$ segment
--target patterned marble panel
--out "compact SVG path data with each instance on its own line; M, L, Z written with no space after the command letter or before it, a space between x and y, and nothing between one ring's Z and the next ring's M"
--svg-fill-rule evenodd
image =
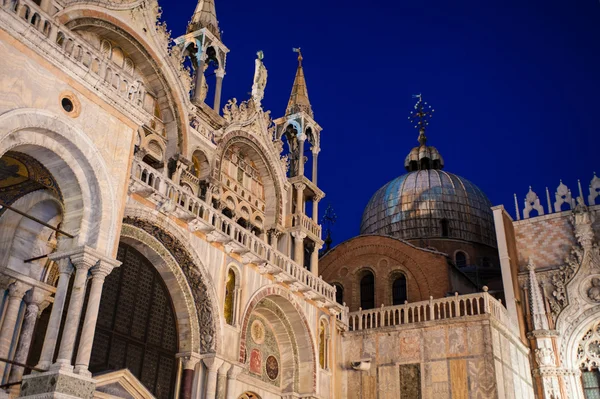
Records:
M382 334L379 338L378 360L378 364L386 364L395 362L397 358L397 351L399 340L398 336L395 332L390 334Z
M495 363L496 383L497 381L498 394L499 398L505 398L505 390L504 385L505 387L503 372L503 366L499 359L494 359Z
M408 365L400 365L400 399L422 399L421 390L421 381L420 364L410 364Z
M492 340L493 350L494 356L495 356L501 359L502 357L501 347L500 336L499 332L496 329L492 328Z
M493 399L497 398L494 368L491 362L491 359L486 359L482 357L468 360L468 364L469 388L471 392L471 398L476 399Z
M484 341L484 333L482 325L472 325L467 327L467 334L468 352L470 356L476 355L480 355L484 353L485 346Z
M447 352L448 356L457 356L465 355L467 350L466 335L466 328L462 327L457 327L455 328L448 328L448 346Z
M468 385L467 370L466 361L462 359L455 360L450 360L450 379L451 385L452 399L468 399Z
M421 335L417 332L402 332L399 339L400 343L400 355L399 359L404 362L421 361Z
M515 399L514 392L514 387L513 374L509 368L508 366L504 365L503 372L504 370L503 376L504 374L504 386L505 398L508 399ZM522 398L518 398L516 399L520 399Z
M389 365L387 366L380 366L378 369L378 399L397 399L400 388L400 382L399 367L396 365Z
M377 399L377 381L375 376L371 376L365 373L361 373L362 375L362 394L361 399Z
M446 334L445 329L429 329L424 334L424 338L425 360L429 360L442 358L446 357Z
M376 335L370 335L372 336L368 336L364 337L363 342L363 352L362 357L365 358L370 358L375 359L376 357L377 351L377 347L376 343L377 337Z

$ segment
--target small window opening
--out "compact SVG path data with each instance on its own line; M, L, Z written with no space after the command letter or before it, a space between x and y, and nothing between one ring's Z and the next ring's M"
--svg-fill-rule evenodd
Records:
M61 101L61 104L64 110L69 113L73 111L74 110L74 106L71 100L67 98L63 98Z

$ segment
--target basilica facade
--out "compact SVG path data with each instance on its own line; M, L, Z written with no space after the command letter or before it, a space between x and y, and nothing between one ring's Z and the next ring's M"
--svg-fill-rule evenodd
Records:
M250 97L241 101L221 99L229 50L221 39L214 0L199 0L185 35L172 39L155 0L0 0L0 290L0 396L36 398L194 398L220 399L331 398L590 398L596 362L598 279L592 273L597 258L594 194L583 204L547 216L516 221L492 206L484 193L466 179L446 172L440 152L427 145L424 102L417 102L419 143L405 161L406 173L377 191L365 211L360 235L320 255L324 243L318 217L323 193L317 182L322 128L313 116L300 50L290 66L291 96L283 114L273 115L262 107L269 76L262 51L257 53ZM557 233L571 245L550 259L544 252L556 252L552 240L529 243L532 233L536 239ZM526 209L540 205L533 198ZM559 259L572 256L566 266Z

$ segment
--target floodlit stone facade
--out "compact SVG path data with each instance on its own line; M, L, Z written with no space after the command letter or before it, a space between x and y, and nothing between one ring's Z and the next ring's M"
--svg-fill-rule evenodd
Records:
M0 375L2 396L37 398L204 398L211 399L332 398L530 398L549 381L562 389L559 398L576 385L577 371L558 376L559 364L550 367L550 345L562 345L575 363L594 368L596 279L589 274L559 268L546 274L564 280L549 308L561 311L557 319L532 330L523 324L519 288L541 272L521 262L518 253L544 267L576 248L572 254L591 269L596 247L589 234L595 206L576 208L574 234L560 214L514 223L503 214L504 234L496 217L494 230L487 197L464 179L439 170L444 164L438 151L425 145L424 130L405 164L410 175L438 174L440 183L428 188L452 190L452 208L444 208L444 197L420 202L414 218L402 219L407 226L426 233L402 237L403 230L367 232L318 257L324 243L318 219L323 192L318 186L318 162L322 136L310 103L300 50L289 102L283 115L273 115L261 106L269 80L264 53L257 52L249 99L221 101L229 49L221 39L214 0L200 0L185 35L171 39L156 0L0 0L0 290ZM511 294L505 309L500 292L482 285L479 266L489 271L485 277L493 282L500 262ZM545 231L564 242L565 254L543 239ZM432 225L427 225L426 202L439 212ZM534 385L527 360L541 358L546 368L533 367ZM531 291L536 299L550 295L546 288ZM541 321L544 307L532 312ZM580 303L573 300L576 291L583 295ZM505 265L507 245L512 259ZM498 236L499 259L494 234Z
M515 194L516 219L512 218L503 207L495 207L494 211L508 312L511 318L520 324L521 338L528 341L531 348L531 361L537 397L546 399L565 398L588 399L598 395L598 368L600 361L596 348L600 318L599 272L600 258L598 246L600 209L598 202L600 180L594 175L585 193L580 181L575 196L562 181L553 196L547 188L545 198L541 198L530 188L521 207Z

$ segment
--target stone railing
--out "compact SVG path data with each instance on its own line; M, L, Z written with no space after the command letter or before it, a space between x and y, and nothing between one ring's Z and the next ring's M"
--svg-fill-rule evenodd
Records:
M153 168L137 159L134 159L129 191L156 202L160 211L173 214L180 219L188 222L190 230L204 232L209 242L219 242L223 244L226 251L240 254L243 263L253 263L257 265L260 273L272 275L276 281L288 284L292 291L300 292L308 299L314 300L319 306L329 308L332 313L339 313L345 308L335 302L336 288L297 264L291 259L273 248L260 238L224 215L213 207L196 196L188 192Z
M309 217L303 214L296 214L292 216L292 227L301 227L303 228L318 238L321 238L321 226L316 223Z
M463 295L438 299L413 303L406 303L402 305L383 307L375 309L361 310L349 313L349 330L353 331L406 325L430 321L454 319L487 314L491 315L508 327L511 323L506 310L500 302L487 293L487 289L485 286L483 293Z
M181 181L182 183L186 183L192 187L197 192L200 183L199 178L192 174L192 173L188 171L184 171L181 175Z
M145 88L142 82L134 77L122 67L109 60L105 59L97 50L76 35L70 33L66 27L59 25L49 16L32 0L0 0L2 3L0 9L2 14L0 18L1 24L11 31L17 33L40 53L56 63L63 70L67 70L77 76L118 108L130 111L140 124L149 124L153 119L152 114L144 109L144 102L146 94ZM155 129L164 131L164 127L158 126Z

